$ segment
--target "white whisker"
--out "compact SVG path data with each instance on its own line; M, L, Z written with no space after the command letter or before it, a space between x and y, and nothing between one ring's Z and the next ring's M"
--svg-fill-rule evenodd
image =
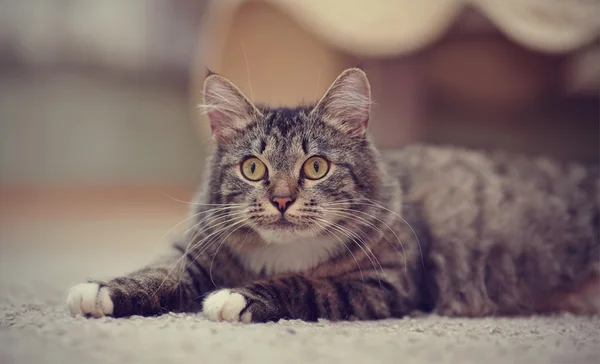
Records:
M380 233L398 254L403 256L404 262L404 266L405 274L408 275L408 264L405 250L404 246L402 242L394 230L387 224L382 220L372 215L362 211L357 210L343 209L323 209L323 211L334 214L341 214L342 217L350 219L357 220L366 224ZM392 232L400 245L402 250L402 254L399 252L394 244L389 238L381 229L371 222L359 216L353 215L356 213L361 213L370 217L380 222Z
M197 236L208 229L210 224L212 228L225 224L234 219L231 218L238 218L236 217L245 213L245 211L239 211L241 212L231 213L225 212L211 218L207 218L195 224L182 235L187 235L191 229L195 229L195 232L191 238L188 238L189 242L186 247L186 249L182 258L186 257ZM181 280L181 277L186 270L182 268L179 275ZM205 224L202 229L197 229L203 224ZM223 219L230 219L230 220L218 222Z
M221 287L217 287L217 285L214 281L212 274L212 269L214 261L215 258L223 244L225 244L228 238L235 232L241 228L245 226L245 222L246 222L250 219L246 219L240 224L224 238L220 240L222 241L221 242L215 251L209 267L209 276L214 286L218 288L222 288Z
M368 202L359 202L351 200L345 200L349 202L342 201L340 202L324 203L323 206L346 205L365 205L379 208L384 210L393 214L404 222L408 226L415 238L419 249L421 260L422 266L425 267L423 253L421 245L418 236L410 224L401 216L395 212L381 205L374 201L367 198L359 198L359 200L364 200Z
M212 246L212 244L228 231L227 230L235 227L245 222L249 219L245 218L240 219L242 220L237 220L228 225L213 232L205 237L196 245L191 249L194 250L201 248L203 249L197 252L194 256L186 266L185 270L187 270L192 263Z
M317 78L317 82L315 96L315 101L316 103L319 99L319 89L320 83L321 71L322 67L320 64L319 67Z
M236 207L243 206L247 206L247 204L229 204L231 203L223 204L208 204L198 203L187 201L181 200L174 197L161 190L159 190L160 193L174 201L190 205L199 206L223 206L223 207L227 206Z
M187 265L186 264L182 272L188 271L186 270L212 245L212 241L217 239L225 232L229 229L235 226L241 222L243 222L247 219L243 219L240 221L236 221L229 225L219 229L213 232L205 237L201 240L191 249L187 255L192 254L193 251L205 245L205 249L195 254L193 258L192 257ZM183 273L179 277L177 285L180 284Z
M362 279L363 284L364 286L364 276L361 269L360 264L357 259L356 257L346 243L330 230L326 224L324 225L320 224L318 221L314 220L315 224L317 224L324 231L330 235L334 237L346 248L353 258L354 259ZM319 219L324 221L327 223L329 223L325 220L321 219Z
M250 99L253 103L254 101L253 92L252 87L250 74L249 65L248 59L245 47L242 40L240 38L240 42L242 49L245 61L246 68L249 86Z
M190 248L192 244L193 245L195 238L192 238L188 244L184 253L180 258L178 258L169 271L156 290L155 289L154 296L158 292L170 275L179 265L191 252ZM180 271L178 283L175 287L179 286L183 273L188 269L189 265L184 268ZM219 226L230 222L235 220L239 218L235 218L228 220L224 221L214 226ZM226 217L231 217L222 215L212 220L219 219ZM201 222L193 226L192 228L196 227L204 221ZM196 248L194 247L192 250Z
M222 207L201 211L199 212L191 215L181 221L172 227L163 235L162 239L166 238L171 232L182 224L190 220L199 216L207 213L220 212L228 210L235 208L237 208L237 206L230 206L232 207L226 206L228 207Z
M329 221L322 219L317 218L318 220L329 223L331 227L335 229L349 238L351 242L355 242L359 248L363 251L373 266L378 279L381 285L380 275L375 264L376 261L383 273L383 268L374 254L370 249L364 240L353 232L345 228L341 225L334 222ZM375 261L371 258L372 256L375 260Z

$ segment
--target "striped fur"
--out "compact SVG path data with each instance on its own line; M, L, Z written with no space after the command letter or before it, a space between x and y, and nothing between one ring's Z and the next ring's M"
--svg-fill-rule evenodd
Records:
M219 144L205 167L209 173L196 198L191 228L173 247L173 252L137 272L96 285L75 286L68 299L72 312L97 316L155 315L170 311L204 311L215 320L258 322L288 319L370 320L404 316L418 310L452 316L520 315L564 311L590 314L598 308L578 292L584 287L597 287L600 270L598 215L600 200L598 168L511 155L431 146L413 146L380 155L363 131L370 103L368 82L361 70L350 70L341 75L317 107L279 108L256 107L237 96L238 90L218 75L217 90L234 90L208 112L221 107L214 126ZM309 180L301 174L302 162L315 155L322 156L332 163L328 174L319 181ZM240 163L248 156L259 157L268 167L266 179L251 183L240 174ZM296 200L285 212L286 224L278 224L281 214L268 199L282 190L292 194ZM339 100L354 100L347 110L340 108Z

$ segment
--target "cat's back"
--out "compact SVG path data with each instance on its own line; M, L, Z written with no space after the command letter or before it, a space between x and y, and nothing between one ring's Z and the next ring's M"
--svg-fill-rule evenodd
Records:
M479 198L481 203L485 197L498 204L513 202L530 206L540 203L539 198L550 198L544 203L555 204L563 203L600 206L600 182L598 165L578 163L569 163L561 162L544 157L536 157L501 151L492 152L453 147L421 145L412 145L399 150L384 151L382 155L390 173L404 182L408 195L412 198L424 199L426 195L439 195L439 203L443 201L452 205L461 204L456 198L460 195L468 194Z
M479 281L479 288L488 285L488 294L504 312L521 312L528 303L536 300L529 293L539 290L539 294L573 284L581 277L591 274L597 274L599 250L598 226L600 199L598 166L553 161L547 158L525 156L502 152L483 152L450 147L415 145L396 151L383 152L383 157L391 174L402 181L404 188L404 199L418 211L422 223L427 227L431 241L428 259L436 271L434 295L450 298L461 282ZM493 305L484 304L484 299L466 304L456 304L460 299L448 298L447 311L456 313L468 305L470 311L484 314L497 309ZM469 297L478 297L472 291Z
M543 230L550 234L559 228L562 233L569 226L589 226L590 235L592 225L597 225L598 211L600 204L600 184L598 166L573 163L564 163L541 157L532 157L499 151L487 152L450 147L415 145L396 151L385 152L383 156L392 174L404 182L404 198L419 205L432 229L446 229L452 226L463 228L470 227L473 232L502 235L517 229L530 229Z

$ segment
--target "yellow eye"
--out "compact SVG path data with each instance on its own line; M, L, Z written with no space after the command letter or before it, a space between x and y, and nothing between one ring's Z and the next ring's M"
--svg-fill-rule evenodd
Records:
M313 180L317 180L322 178L328 173L329 169L329 165L328 161L321 157L315 156L310 158L304 163L303 167L304 175L309 179Z
M250 157L243 162L241 167L241 171L244 177L252 181L258 181L264 178L266 174L267 169L264 163L259 159L254 157Z

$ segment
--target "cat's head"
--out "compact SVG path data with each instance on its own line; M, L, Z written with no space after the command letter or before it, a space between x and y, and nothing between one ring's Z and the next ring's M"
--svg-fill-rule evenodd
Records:
M232 223L246 219L245 226L250 227L269 243L282 243L303 237L310 237L322 234L325 228L342 220L347 220L353 206L352 201L376 198L380 183L380 173L378 157L367 136L366 130L370 115L371 97L368 79L362 70L354 68L341 73L323 97L314 106L291 108L271 108L254 105L236 86L223 77L211 73L204 82L204 105L217 147L212 159L208 180L211 203L229 205L239 219L232 219Z

